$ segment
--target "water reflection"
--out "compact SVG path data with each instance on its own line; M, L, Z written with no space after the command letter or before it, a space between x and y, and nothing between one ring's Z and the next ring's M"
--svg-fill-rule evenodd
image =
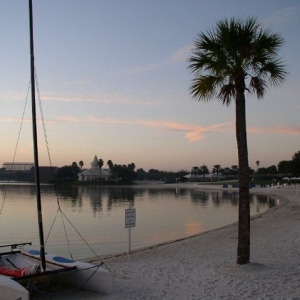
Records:
M178 199L182 201L190 200L193 205L200 205L204 208L211 204L216 207L221 207L229 204L234 207L238 206L238 191L223 190L219 191L194 189L190 188L166 188L110 187L90 187L86 186L82 187L71 187L59 186L55 188L51 185L42 185L41 189L42 197L49 197L58 198L58 201L68 203L71 207L80 209L85 201L89 200L90 205L93 212L105 210L109 211L116 207L127 207L129 203L134 206L137 198L140 201L146 200L155 201L162 201L167 198ZM2 200L7 193L7 198L18 197L22 195L26 198L33 198L35 195L35 189L34 185L14 185L6 186L0 183L0 190ZM250 204L256 204L259 206L265 206L269 208L276 205L276 199L267 195L258 195L250 194Z
M63 211L77 229L84 234L84 238L89 242L99 255L118 252L126 251L127 233L125 229L125 210L129 204L136 208L137 216L137 224L132 233L132 249L162 242L198 233L228 224L237 221L238 213L238 195L237 191L224 190L216 191L174 187L109 187L59 187L56 191L52 185L41 185L44 224L46 232L50 228L57 210L57 198ZM6 193L6 197L0 219L0 231L1 243L19 242L25 238L38 244L36 222L35 187L31 185L10 185L7 193L5 190L6 186L0 184L1 203ZM262 212L271 207L276 205L276 199L267 195L250 195L251 214ZM46 247L53 247L56 253L58 248L63 251L62 240L63 225L58 225L53 231L50 241L51 245ZM86 247L80 246L76 236L70 238L76 245L77 259L89 256L86 252ZM15 218L11 225L12 214ZM13 236L11 232L16 232Z

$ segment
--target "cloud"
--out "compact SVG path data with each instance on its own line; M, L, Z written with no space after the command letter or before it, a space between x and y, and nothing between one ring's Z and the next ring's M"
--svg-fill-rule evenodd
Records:
M189 124L172 121L168 121L148 120L141 119L129 120L123 119L105 118L105 119L93 116L89 116L85 118L77 118L70 116L63 116L56 119L59 122L66 122L75 124L78 123L84 124L85 123L96 123L105 125L128 126L141 126L149 128L153 128L157 130L164 131L169 131L183 133L186 139L191 142L195 142L201 140L205 138L206 134L210 133L221 132L227 132L233 128L233 123L220 123L211 125L206 127L198 125Z
M85 121L80 118L76 118L72 116L62 116L56 119L56 120L60 122L75 123L83 123L81 122Z
M205 133L220 132L224 132L233 126L232 123L222 123L211 125L206 127L197 125L188 124L171 121L144 120L142 119L131 120L113 119L109 118L107 119L103 119L96 117L87 117L87 121L109 125L138 125L150 128L154 128L161 131L168 131L184 133L187 140L191 142L195 142L201 140L205 138Z
M80 94L76 93L76 95L70 94L65 95L62 93L58 94L54 93L43 93L41 96L41 102L49 101L66 102L81 102L94 103L117 104L128 105L128 104L132 105L155 106L162 104L158 101L160 100L145 99L141 96L137 96L134 98L129 98L115 93L113 94L107 94L99 92L99 94ZM9 99L9 101L17 101L21 100L24 101L26 95L24 94L12 92L5 93L0 93L0 99L4 100Z
M191 54L193 48L193 44L189 44L181 48L174 52L166 62L167 63L179 62L186 61L187 57Z
M217 123L212 125L206 126L184 123L173 121L148 120L142 119L129 120L123 119L106 118L104 119L92 116L84 118L76 118L69 116L61 117L57 121L62 121L74 123L100 123L105 125L128 126L143 126L149 128L153 128L160 131L170 131L179 133L183 133L185 138L190 142L196 142L204 139L208 134L215 133L234 133L235 130L234 123L230 122L221 123ZM300 127L292 126L286 127L248 127L248 134L272 134L283 135L300 135Z
M109 126L111 125L116 126L141 126L154 129L160 131L168 131L178 133L182 133L188 142L196 142L204 139L208 134L215 133L234 133L235 128L233 122L218 123L207 126L203 126L196 124L191 124L172 121L165 121L146 119L137 119L131 120L125 119L105 118L101 118L93 116L82 117L78 118L70 115L62 116L55 119L45 120L46 123L58 123L63 122L67 123L84 125L89 124L101 124ZM285 126L281 127L248 127L248 134L255 134L262 135L266 134L283 135L293 135L300 136L300 127L294 126ZM1 122L13 122L20 121L20 119L14 118L7 118L5 119L0 119ZM24 121L30 121L27 117Z
M174 52L166 59L160 62L153 63L144 65L130 70L125 70L117 72L119 74L134 74L146 72L161 68L168 65L180 62L186 61L187 57L191 53L193 46L194 45L190 44L179 49Z
M167 131L181 132L185 133L185 138L191 142L195 142L201 140L205 138L205 133L213 132L217 132L224 131L225 127L231 123L224 123L216 124L209 126L205 127L197 125L194 125L176 122L170 121L165 121L145 120L138 120L139 124L144 126L156 128L160 130Z
M279 10L263 22L267 26L271 26L275 24L283 23L289 21L293 16L298 14L299 8L295 6L290 6L292 7L285 8L281 10Z
M103 119L96 117L92 116L88 116L90 117L87 117L87 120L94 123L97 123L111 125L131 125L135 124L135 122L130 120L119 119L115 119L111 118Z
M248 129L248 132L254 134L276 134L295 135L300 135L300 127L292 126L288 126L284 127L267 127L263 128L251 127Z

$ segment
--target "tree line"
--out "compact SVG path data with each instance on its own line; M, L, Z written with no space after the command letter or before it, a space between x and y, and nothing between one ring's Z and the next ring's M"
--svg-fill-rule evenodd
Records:
M112 175L111 179L116 181L131 181L138 180L161 181L168 183L177 182L182 182L186 180L185 176L189 174L194 175L198 175L202 177L202 181L206 180L205 176L212 173L216 175L217 179L221 175L230 178L237 178L239 174L239 169L238 165L233 165L230 167L223 167L219 164L214 165L211 170L204 164L200 166L193 166L190 170L170 171L165 171L152 168L146 171L142 168L135 170L136 166L133 162L129 164L114 164L111 160L107 160L107 165ZM252 176L265 176L265 178L275 176L300 176L300 150L293 155L291 160L284 160L279 162L278 165L272 165L268 167L259 167L261 161L256 161L257 170L249 168L249 174ZM74 162L70 165L66 165L58 169L56 176L57 179L62 180L77 180L79 172L83 171L84 162L81 159L78 163ZM99 168L102 169L104 165L104 161L99 158L98 163Z
M274 175L279 174L283 176L299 176L300 174L300 150L293 155L291 160L284 160L279 162L277 166L273 165L266 168L258 168L257 170L257 174L263 175L267 174Z
M290 176L300 176L300 150L293 155L291 160L286 160L280 161L277 165L272 165L268 167L260 167L260 161L256 161L256 165L257 167L256 171L249 167L249 174L253 176L260 175L269 175L270 177L275 176L281 177ZM238 175L239 171L238 165L232 165L231 167L227 167L223 168L219 163L213 166L211 173L218 175L229 176L233 176ZM205 164L201 166L195 166L191 168L191 174L198 175L202 175L203 177L207 174L211 174L208 168Z

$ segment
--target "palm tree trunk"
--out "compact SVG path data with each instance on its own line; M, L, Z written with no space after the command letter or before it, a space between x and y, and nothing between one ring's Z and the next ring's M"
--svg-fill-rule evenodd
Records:
M245 100L244 89L240 88L237 92L236 97L236 134L238 151L239 171L239 207L238 230L238 237L237 260L237 264L245 264L249 262L250 258L250 203L249 186L250 182L249 177L248 152L247 145L246 118L246 105Z

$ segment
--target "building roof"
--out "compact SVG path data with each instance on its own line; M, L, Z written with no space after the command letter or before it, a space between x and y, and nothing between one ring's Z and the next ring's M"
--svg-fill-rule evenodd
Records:
M79 176L83 176L100 177L108 177L111 175L110 170L101 168L101 169L99 168L98 159L96 155L95 156L92 162L91 163L91 168L83 171L77 175Z

